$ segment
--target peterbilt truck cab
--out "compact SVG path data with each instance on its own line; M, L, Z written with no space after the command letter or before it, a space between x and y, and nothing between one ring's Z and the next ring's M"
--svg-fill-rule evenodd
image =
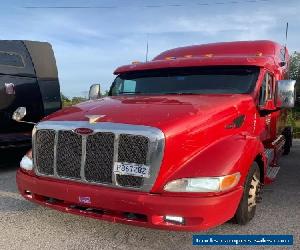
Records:
M287 79L288 71L288 53L285 47L271 41L243 41L189 46L169 50L162 53L149 62L135 63L120 67L114 72L116 77L111 86L108 97L99 98L99 85L93 85L90 90L90 100L54 113L36 125L33 131L33 149L23 159L17 174L18 188L22 196L33 202L65 212L116 222L162 229L195 231L214 227L232 219L239 224L247 224L254 216L257 204L261 199L262 185L273 183L280 168L278 161L282 154L288 154L292 143L292 129L286 125L287 112L295 103L295 81Z
M0 151L4 150L23 147L27 148L31 148L31 132L33 127L32 123L38 122L44 117L60 109L61 108L60 89L56 64L52 47L49 43L34 41L10 40L0 40ZM17 122L11 118L17 107L23 107L24 111L26 108L26 115L22 123ZM25 119L28 123L24 123Z

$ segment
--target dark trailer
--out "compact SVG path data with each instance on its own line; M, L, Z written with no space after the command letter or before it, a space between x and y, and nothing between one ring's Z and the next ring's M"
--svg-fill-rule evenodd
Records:
M19 107L26 107L27 112L24 121L36 122L53 112L61 108L60 89L56 64L54 54L51 45L45 42L27 41L13 41L1 40L0 43L0 149L3 149L22 146L29 146L31 143L31 132L33 125L17 122L12 119L13 112Z

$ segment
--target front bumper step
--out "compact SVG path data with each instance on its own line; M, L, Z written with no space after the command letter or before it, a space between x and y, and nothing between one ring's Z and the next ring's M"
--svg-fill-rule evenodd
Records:
M243 187L239 185L236 189L221 195L200 197L176 196L149 193L117 189L63 180L56 180L49 178L44 178L30 175L19 169L17 172L17 184L19 191L23 197L31 201L63 212L86 216L92 218L146 227L173 230L195 231L204 230L219 225L232 218L239 204L243 191ZM185 223L178 225L164 220L165 215L179 216L184 218Z
M275 179L280 169L280 167L268 167L267 170L267 176L268 178L273 180L274 179Z

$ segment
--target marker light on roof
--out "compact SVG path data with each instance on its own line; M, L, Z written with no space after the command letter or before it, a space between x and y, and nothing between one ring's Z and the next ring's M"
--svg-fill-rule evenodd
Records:
M165 60L172 60L176 59L176 57L165 57Z
M133 61L132 64L138 64L142 62L139 61Z

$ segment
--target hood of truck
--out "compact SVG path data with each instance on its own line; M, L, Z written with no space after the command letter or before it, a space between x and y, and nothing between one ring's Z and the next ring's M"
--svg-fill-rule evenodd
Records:
M162 96L137 96L107 97L94 101L89 101L70 107L66 108L51 115L46 118L47 120L74 121L88 121L90 115L98 115L102 117L96 122L109 122L129 124L151 126L159 128L163 130L194 118L197 118L197 124L204 122L212 118L218 119L218 114L223 118L225 114L229 115L236 112L236 106L241 102L252 98L246 95L166 95Z
M237 133L245 128L233 129L230 126L234 119L241 115L246 115L245 123L253 121L249 114L254 114L255 105L253 99L250 95L165 95L163 96L136 96L108 97L94 101L90 101L61 110L47 117L45 120L62 121L90 121L87 116L96 115L102 117L96 122L108 122L149 126L158 128L165 134L165 142L164 155L157 179L153 187L152 192L160 190L167 181L189 161L194 156L216 141L227 136ZM202 172L205 177L207 169L203 168Z

